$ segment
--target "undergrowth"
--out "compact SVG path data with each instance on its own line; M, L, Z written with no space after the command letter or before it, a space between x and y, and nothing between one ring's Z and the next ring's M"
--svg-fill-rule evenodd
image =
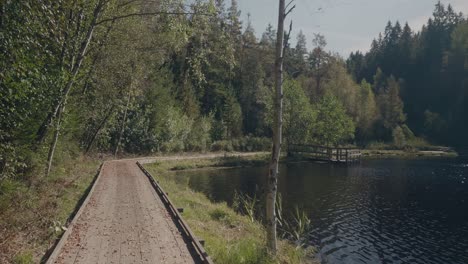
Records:
M38 166L26 174L16 177L8 178L0 181L0 263L39 263L43 255L53 244L57 238L62 232L67 220L85 191L89 186L98 169L100 161L82 155L69 146L61 146L57 151L53 169L48 178L43 176L43 166Z

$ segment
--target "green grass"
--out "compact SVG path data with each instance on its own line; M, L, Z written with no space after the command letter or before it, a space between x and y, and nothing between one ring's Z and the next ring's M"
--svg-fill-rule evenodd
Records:
M248 164L266 164L267 155L260 155L251 157L185 160L161 162L145 165L149 172L158 180L165 191L169 193L169 197L176 206L184 208L183 217L197 236L205 240L205 248L216 264L247 263L314 263L310 256L311 251L296 247L290 242L283 240L279 240L279 252L276 259L272 258L267 252L265 244L266 231L260 223L237 213L225 203L213 203L203 194L192 190L185 184L173 181L171 170L184 168L221 167L237 165L244 166Z
M362 152L363 158L395 158L409 158L407 159L416 158L420 158L443 157L450 158L452 157L456 157L459 155L453 151L439 151L407 150L383 149L363 149Z
M228 167L240 167L259 166L268 164L269 155L265 154L259 154L251 156L239 157L233 156L216 158L196 159L192 159L172 161L159 162L158 164L162 170L160 171L170 170L174 171L181 170L197 169L202 168L206 168L213 167L211 168Z
M43 168L39 167L24 178L8 179L0 182L0 263L38 263L48 248L53 244L55 240L62 232L61 227L65 225L67 220L85 191L89 186L96 174L100 161L91 158L59 151L56 163L49 177L45 178L42 174Z
M379 142L371 142L366 145L362 152L364 158L390 158L394 157L405 158L432 157L457 157L458 155L455 151L450 148L446 147L433 145L428 142L422 138L416 137L412 137L406 141L405 145L401 147L398 147L391 143Z
M62 233L61 227L63 227L95 176L101 160L81 155L78 151L65 150L70 146L63 146L58 152L52 172L47 178L42 176L44 167L39 166L33 171L21 177L0 181L0 263L38 263L46 251ZM165 189L170 193L170 197L181 207L185 208L184 216L198 236L206 240L206 248L218 263L299 263L304 262L305 250L296 250L294 246L284 241L280 241L280 252L278 260L272 260L266 253L264 243L265 231L259 223L250 221L247 217L239 215L225 204L213 204L202 194L194 192L185 186L178 185L170 179L171 170L182 169L193 169L207 167L227 167L260 165L267 164L269 156L265 154L240 158L233 157L227 158L170 161L148 166L155 175L165 175L169 177L159 177Z

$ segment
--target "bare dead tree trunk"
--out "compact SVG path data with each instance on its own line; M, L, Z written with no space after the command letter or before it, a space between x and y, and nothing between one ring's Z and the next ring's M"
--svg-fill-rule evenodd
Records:
M277 249L277 234L276 225L277 221L276 212L277 179L278 175L278 166L282 140L282 123L283 93L282 89L283 53L284 28L285 10L285 0L279 0L279 4L278 27L277 31L276 54L274 77L275 81L275 92L274 105L275 113L273 129L273 141L272 154L269 166L269 172L267 182L266 207L267 243L268 248L271 254L276 255Z

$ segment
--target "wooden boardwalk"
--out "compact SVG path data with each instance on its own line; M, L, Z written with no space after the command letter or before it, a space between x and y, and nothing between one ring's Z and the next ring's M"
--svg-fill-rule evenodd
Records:
M356 148L349 148L329 147L314 145L306 145L292 144L288 146L288 154L292 154L296 153L307 154L311 158L315 160L321 161L341 163L353 163L361 161L361 150Z
M187 236L186 227L180 225L180 215L175 215L169 210L167 201L163 201L157 190L144 171L139 168L134 160L105 162L88 196L46 263L211 263L206 254L204 258L200 256L200 249L193 247L201 245L191 237Z

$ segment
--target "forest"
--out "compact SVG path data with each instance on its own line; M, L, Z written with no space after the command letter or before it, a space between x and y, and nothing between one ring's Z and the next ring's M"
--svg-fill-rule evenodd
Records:
M241 21L237 0L196 0L188 4L182 0L161 1L109 0L7 1L0 3L0 181L34 172L48 175L56 158L69 152L78 153L147 154L164 152L249 151L270 149L272 132L273 78L276 30L269 24L259 38L250 21ZM331 145L352 145L361 147L382 146L402 149L424 147L431 144L466 146L468 102L468 22L464 15L439 2L435 7L433 15L421 29L411 29L407 23L403 25L398 21L388 22L383 31L372 43L369 52L354 51L347 59L327 49L326 36L315 34L313 39L307 40L302 32L293 37L286 29L284 53L284 146L293 143ZM308 40L313 44L313 50L306 49Z

